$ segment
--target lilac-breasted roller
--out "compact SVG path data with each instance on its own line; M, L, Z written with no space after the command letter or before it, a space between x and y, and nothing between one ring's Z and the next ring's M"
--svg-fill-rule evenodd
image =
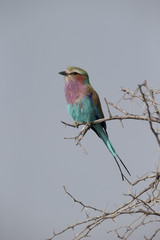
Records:
M91 85L89 81L89 77L87 73L87 72L80 68L76 67L69 67L64 71L58 73L65 76L65 95L67 102L67 107L68 111L74 120L74 121L79 122L85 123L94 121L98 119L104 118L104 115L102 111L101 105L98 94L96 92ZM91 126L92 130L101 138L111 153L115 160L117 164L121 174L122 178L122 180L127 179L126 178L122 172L120 165L118 161L118 159L130 176L130 173L125 165L121 159L116 152L111 142L110 142L106 128L106 122L103 122L99 124L95 124Z

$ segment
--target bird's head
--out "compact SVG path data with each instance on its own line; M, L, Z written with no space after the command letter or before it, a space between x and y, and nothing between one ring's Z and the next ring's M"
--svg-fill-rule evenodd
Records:
M83 84L89 84L89 78L88 73L84 70L80 68L71 66L71 67L66 68L66 70L58 73L65 76L65 79L66 83L70 81L74 81L72 80L76 81L74 80L81 82Z

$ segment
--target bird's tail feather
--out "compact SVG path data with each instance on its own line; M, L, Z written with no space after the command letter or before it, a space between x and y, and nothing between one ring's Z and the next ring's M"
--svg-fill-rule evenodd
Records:
M119 169L121 174L122 180L126 179L129 183L129 181L125 176L122 171L119 163L118 160L118 158L120 162L130 176L131 176L131 175L129 171L119 156L116 152L112 144L109 139L107 133L102 129L104 128L98 129L96 128L98 127L95 128L97 133L99 136L103 141L111 153L114 158ZM98 125L97 123L96 127ZM98 130L100 131L97 131Z
M129 171L119 156L116 152L112 144L109 139L105 139L105 141L103 140L106 145L114 158L117 164L121 174L122 178L123 181L125 177L123 173L122 172L121 168L118 162L116 157L118 157L118 158L120 162L126 170L129 175L131 175Z

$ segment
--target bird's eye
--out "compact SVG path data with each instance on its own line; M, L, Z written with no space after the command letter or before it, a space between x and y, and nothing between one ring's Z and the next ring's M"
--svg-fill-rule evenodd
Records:
M71 73L74 75L75 75L79 74L76 72Z

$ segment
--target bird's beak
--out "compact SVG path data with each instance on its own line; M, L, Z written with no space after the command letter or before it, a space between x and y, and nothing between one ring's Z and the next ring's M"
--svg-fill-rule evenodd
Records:
M59 72L59 74L66 76L68 75L66 71L61 71L63 72Z

